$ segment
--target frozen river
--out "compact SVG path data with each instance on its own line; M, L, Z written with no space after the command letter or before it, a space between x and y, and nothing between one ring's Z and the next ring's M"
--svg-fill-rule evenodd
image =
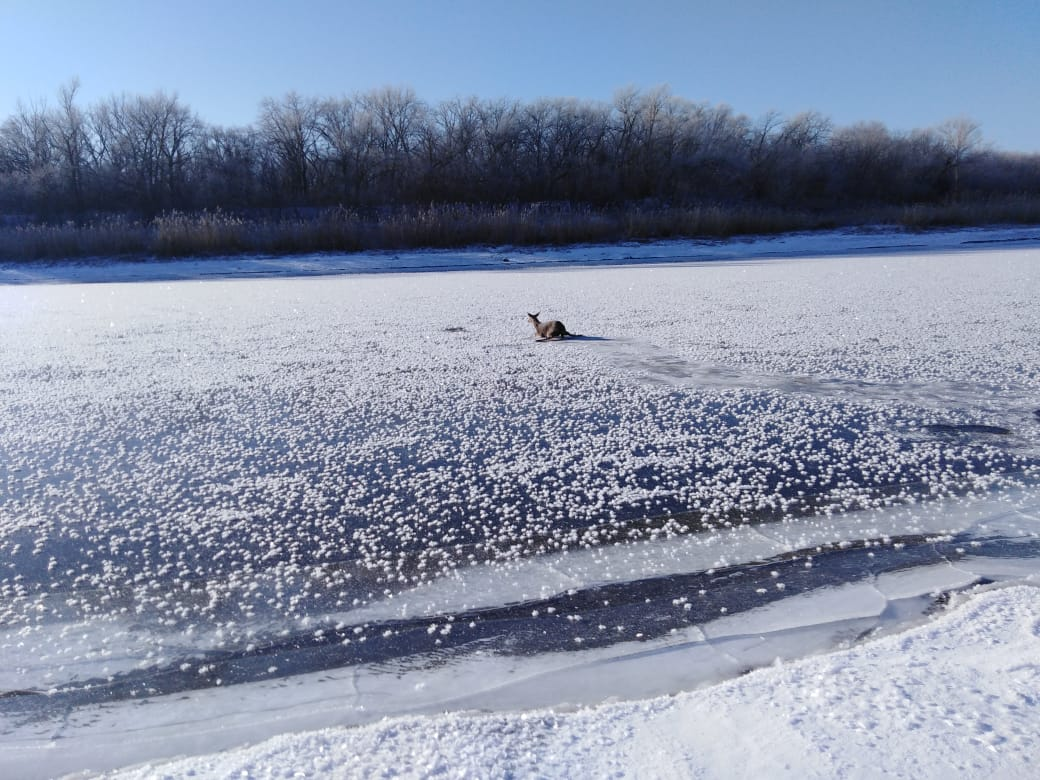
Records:
M831 238L843 255L785 246L724 245L714 262L686 262L681 245L569 250L575 268L539 254L416 254L427 266L481 269L434 273L352 273L399 269L400 258L298 263L258 260L6 270L0 298L0 761L21 775L110 768L168 755L214 750L297 729L370 723L386 715L602 703L698 688L786 659L843 646L923 620L956 592L989 583L1032 582L1040 571L1040 256L1035 236L974 234L954 247L878 248L876 237ZM538 344L524 314L561 319L582 338Z

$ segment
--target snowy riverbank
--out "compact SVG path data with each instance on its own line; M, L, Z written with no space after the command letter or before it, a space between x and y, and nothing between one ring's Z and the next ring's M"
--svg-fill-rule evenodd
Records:
M141 767L118 775L123 778L332 776L339 777L576 777L705 778L761 777L822 779L877 777L1026 779L1036 776L1040 739L1040 663L1040 592L1035 583L958 599L949 612L929 623L906 632L823 655L768 667L703 689L670 696L584 708L545 709L506 713L463 712L421 717L390 718L371 725L284 735L236 751Z

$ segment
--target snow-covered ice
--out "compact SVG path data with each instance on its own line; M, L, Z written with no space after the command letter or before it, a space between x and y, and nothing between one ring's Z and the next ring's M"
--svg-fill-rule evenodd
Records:
M595 707L543 709L500 713L472 711L390 718L364 726L286 734L237 750L159 765L149 764L119 775L126 778L199 776L230 777L336 776L561 777L730 778L734 777L829 778L894 777L934 778L969 777L1035 778L1040 740L1037 692L1040 688L1040 594L1035 586L986 592L924 626L832 653L766 667L706 688L638 701L610 702Z
M0 769L26 777L148 764L150 774L407 774L721 776L739 774L1032 776L1038 718L1036 648L1040 627L1040 349L1040 230L1015 229L906 236L858 233L711 244L678 243L576 249L0 267L0 304ZM537 344L524 313L541 310L584 337ZM153 762L180 755L197 756L166 767Z

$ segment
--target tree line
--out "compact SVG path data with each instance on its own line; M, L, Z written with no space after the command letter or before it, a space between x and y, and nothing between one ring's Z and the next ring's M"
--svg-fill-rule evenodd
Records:
M205 122L174 94L118 95L84 107L79 99L79 84L75 80L59 89L56 102L24 105L0 124L0 215L37 221L76 220L113 212L147 218L170 211L222 210L253 215L340 206L358 210L437 203L478 204L565 202L601 207L635 203L759 205L824 211L883 205L933 204L1014 196L1040 197L1040 157L989 149L975 123L962 117L928 129L897 133L874 121L839 127L815 111L788 117L775 113L753 120L725 106L689 101L664 88L619 90L610 103L558 97L527 102L469 97L428 104L410 89L389 87L338 98L309 98L295 93L263 100L253 125L226 128Z

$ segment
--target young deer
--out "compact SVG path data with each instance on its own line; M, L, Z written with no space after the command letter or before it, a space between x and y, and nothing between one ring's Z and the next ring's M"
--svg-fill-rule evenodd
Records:
M527 313L528 321L532 323L536 332L536 340L541 341L556 339L561 339L567 336L574 337L578 334L569 333L561 321L554 320L550 320L543 323L538 320L540 312L533 314Z

